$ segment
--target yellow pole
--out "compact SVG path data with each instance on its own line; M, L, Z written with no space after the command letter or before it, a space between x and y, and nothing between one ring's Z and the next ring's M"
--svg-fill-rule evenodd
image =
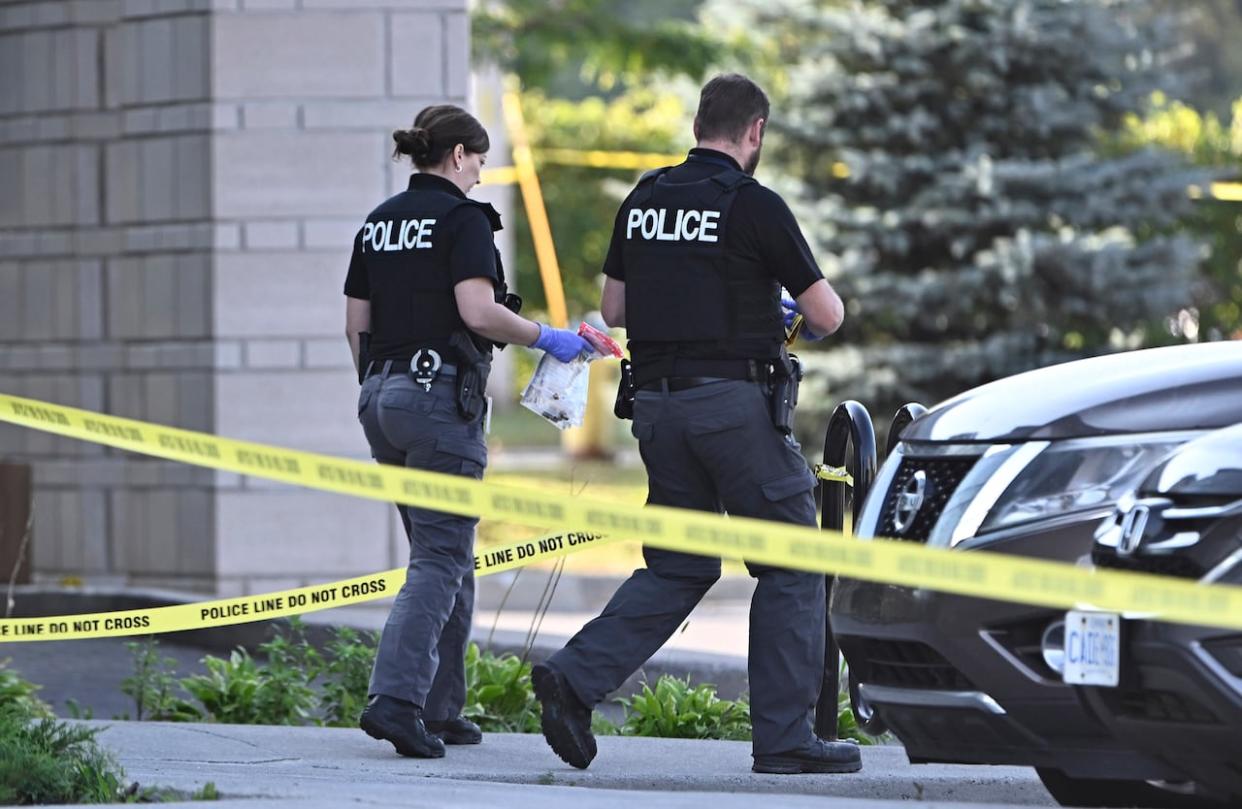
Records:
M502 103L505 122L511 140L515 174L522 196L534 243L536 256L548 306L549 316L552 325L559 328L568 328L568 317L563 287L550 226L526 131L518 94L513 83L503 95Z

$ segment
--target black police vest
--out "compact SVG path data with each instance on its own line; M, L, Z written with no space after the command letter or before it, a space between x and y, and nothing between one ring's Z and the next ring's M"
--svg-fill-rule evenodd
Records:
M644 344L668 344L659 353L672 349L678 357L710 359L768 359L777 355L785 335L779 301L779 285L770 270L726 245L731 209L741 188L757 181L741 171L732 168L697 182L677 183L667 181L665 168L645 174L621 211L626 302L626 325L636 363L640 362L640 347Z
M407 347L410 354L420 348L435 349L450 363L456 355L449 341L454 331L468 331L458 311L449 264L449 252L452 246L448 238L437 238L437 228L442 228L450 214L459 207L474 206L486 214L494 232L501 229L500 216L490 204L431 189L403 191L386 201L369 214L363 227L361 248L365 257L371 288L371 328L373 342L388 344L398 342ZM507 291L499 249L495 252L498 277L495 292L497 302L503 302ZM476 345L489 351L493 344L470 331Z

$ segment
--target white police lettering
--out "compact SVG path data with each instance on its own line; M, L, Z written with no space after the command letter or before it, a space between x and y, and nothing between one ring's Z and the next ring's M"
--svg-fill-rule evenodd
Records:
M674 216L669 216L667 209L647 209L633 208L628 212L626 240L634 240L636 229L642 240L671 241L694 241L714 243L718 241L717 229L720 211L676 210Z
M393 220L387 220L365 223L362 238L364 252L368 250L372 252L388 252L417 249L424 249L433 247L431 240L436 219L407 219L394 225Z

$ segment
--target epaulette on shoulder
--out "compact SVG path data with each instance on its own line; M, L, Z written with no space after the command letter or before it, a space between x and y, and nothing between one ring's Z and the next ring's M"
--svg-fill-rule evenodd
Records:
M469 204L481 210L488 219L491 228L494 232L502 229L502 224L500 215L491 203L472 199L466 199L460 204Z
M758 182L753 176L737 169L729 169L714 175L710 178L720 185L727 191L733 191L749 184L757 184Z

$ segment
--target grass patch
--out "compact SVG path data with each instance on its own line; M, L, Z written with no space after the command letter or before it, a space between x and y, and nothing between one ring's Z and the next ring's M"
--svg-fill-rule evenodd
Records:
M182 800L214 800L218 798L214 784L208 783L200 790L188 796L172 790L141 788L137 783L127 783L123 769L96 741L100 728L88 728L54 719L48 707L35 696L38 688L7 667L6 661L0 663L0 805L142 803Z

